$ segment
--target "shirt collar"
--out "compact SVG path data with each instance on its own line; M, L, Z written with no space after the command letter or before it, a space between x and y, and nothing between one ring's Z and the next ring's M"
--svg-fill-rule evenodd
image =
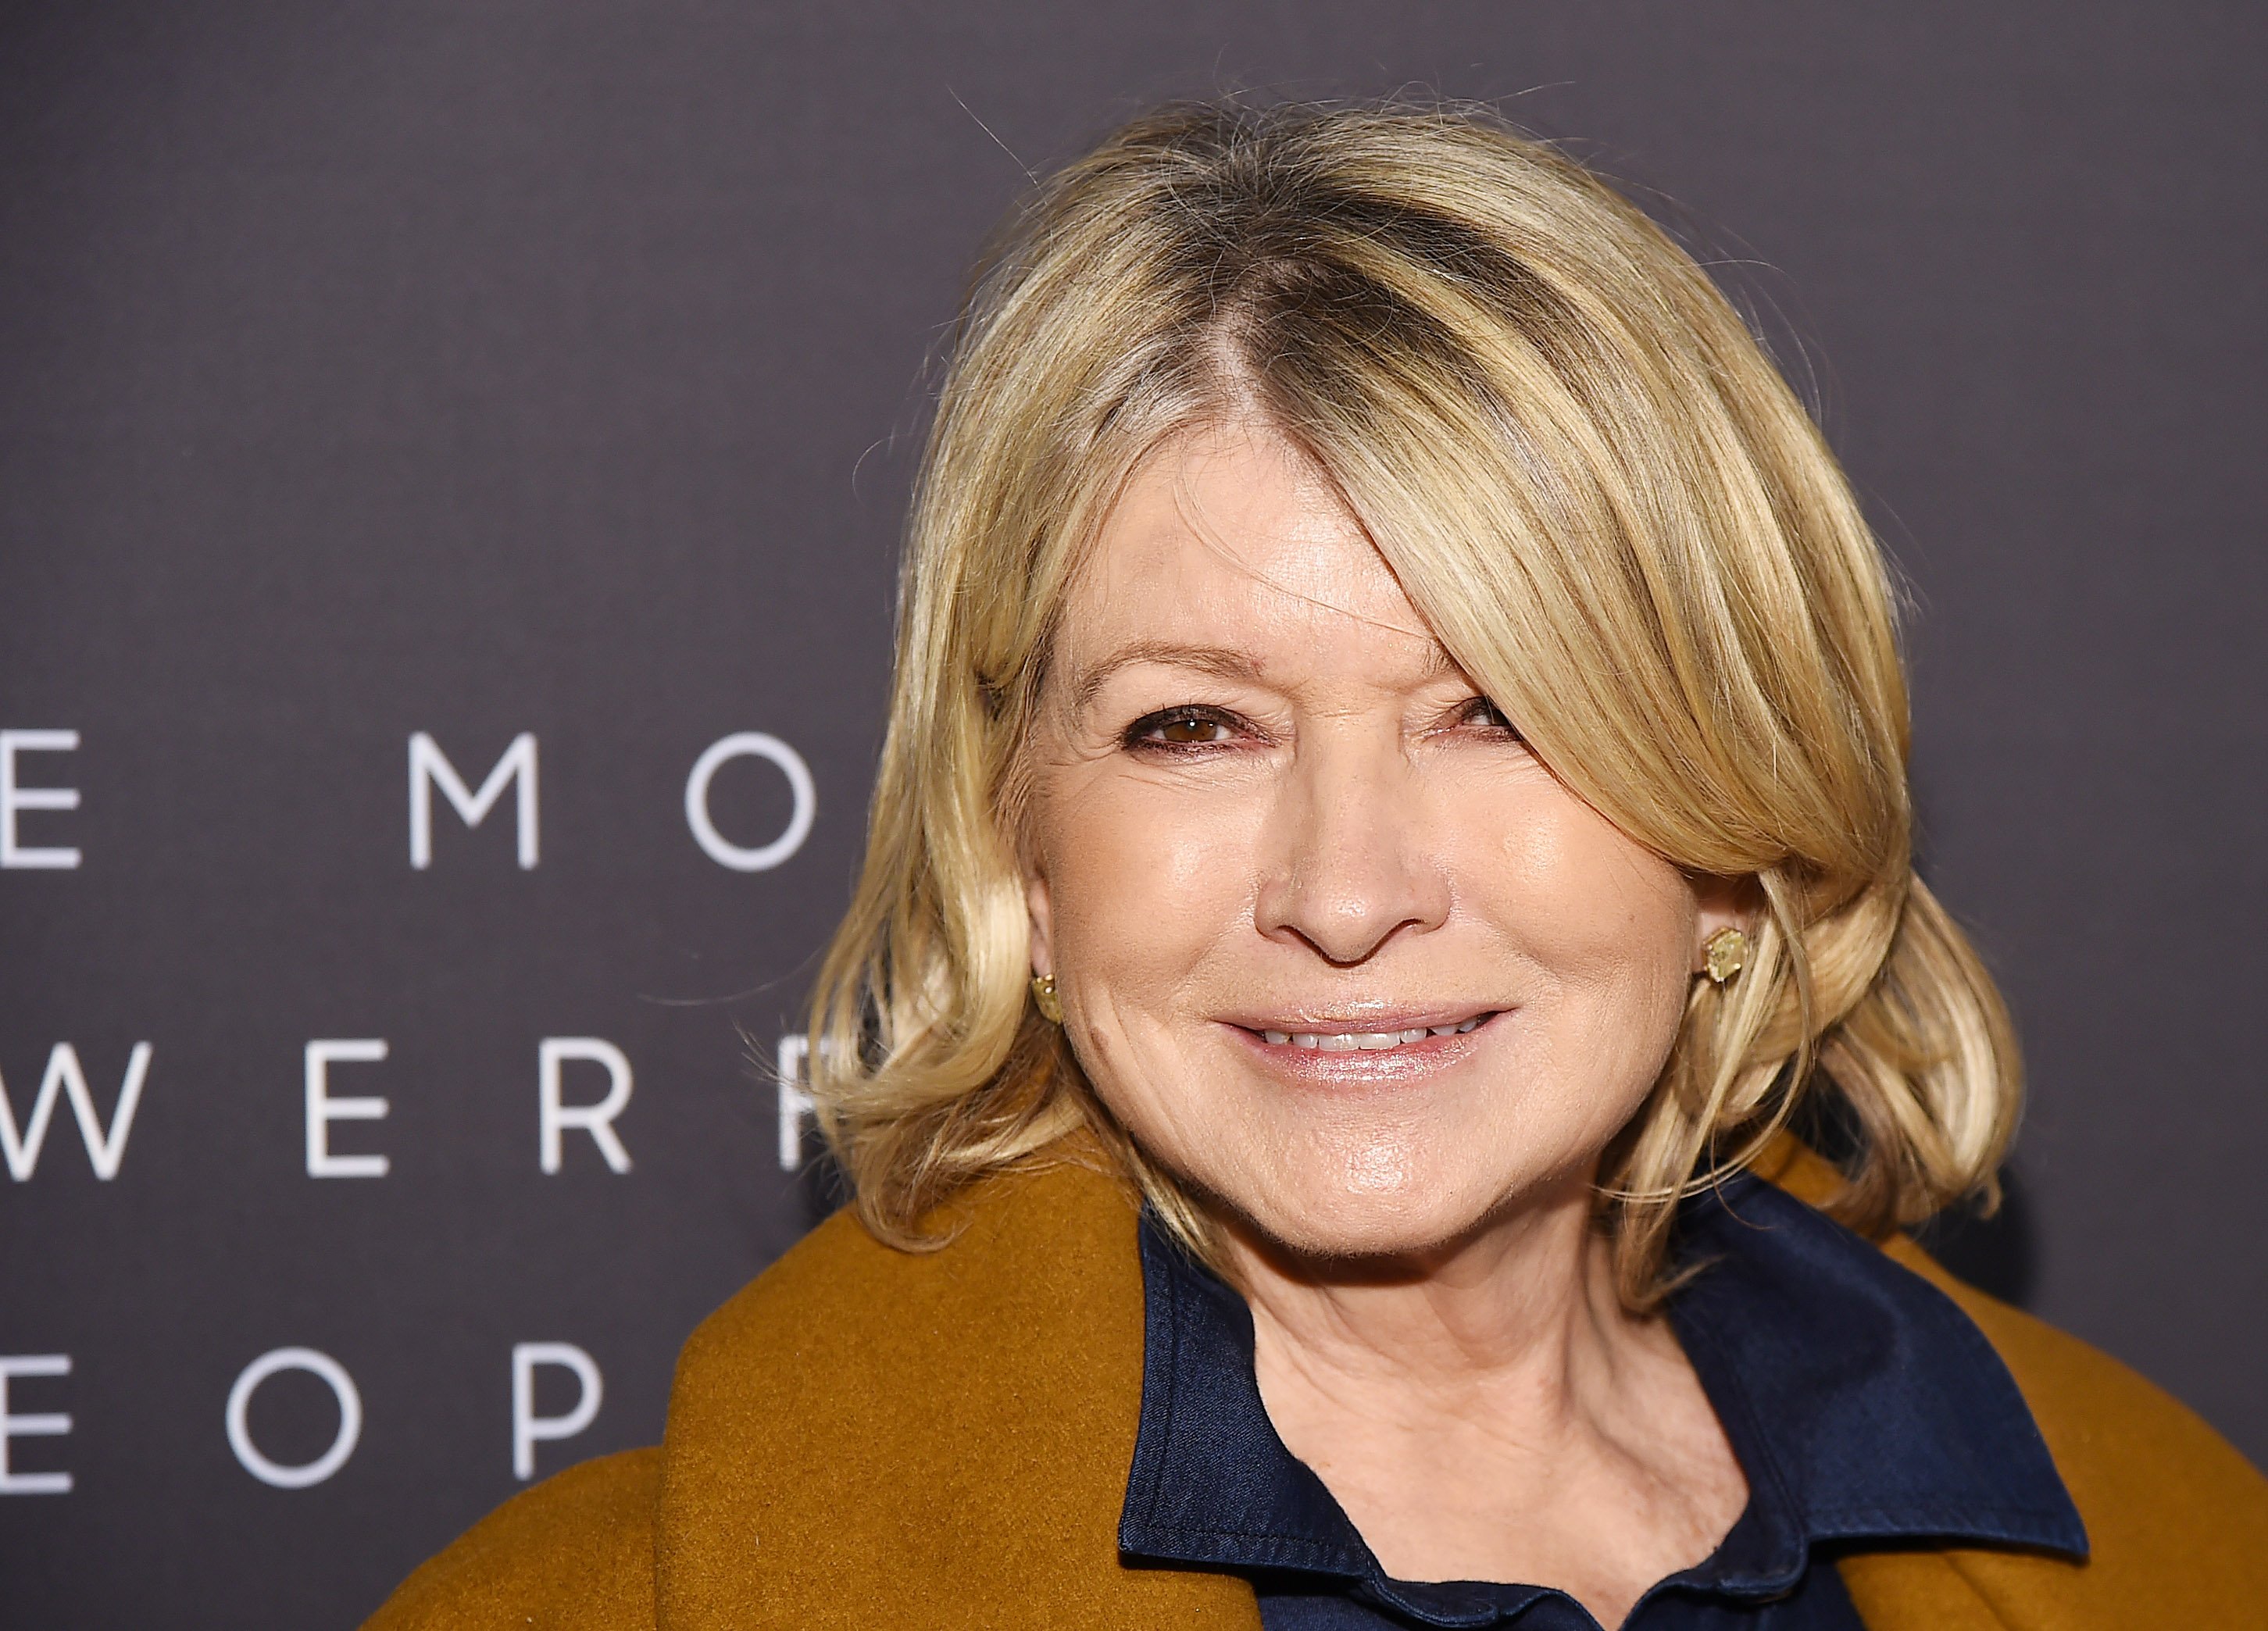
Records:
M1668 1582L1741 1596L1777 1595L1800 1580L1814 1544L1864 1540L1933 1540L2031 1547L2085 1557L2084 1528L2014 1382L1980 1331L1948 1297L1874 1246L1775 1187L1743 1174L1685 1203L1678 1218L1676 1258L1694 1271L1669 1299L1667 1312L1749 1478L1751 1502L1711 1560ZM1515 1605L1497 1593L1390 1581L1325 1485L1278 1437L1256 1387L1250 1312L1240 1296L1187 1254L1145 1213L1140 1233L1145 1292L1145 1391L1118 1541L1128 1558L1247 1570L1286 1570L1339 1576L1437 1625L1485 1624Z

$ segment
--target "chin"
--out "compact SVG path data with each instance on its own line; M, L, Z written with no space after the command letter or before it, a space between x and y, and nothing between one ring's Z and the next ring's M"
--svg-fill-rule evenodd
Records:
M1245 1199L1232 1195L1231 1201L1268 1239L1298 1255L1327 1258L1388 1258L1428 1253L1468 1234L1485 1220L1501 1197L1500 1187L1478 1185L1471 1174L1448 1172L1395 1152L1373 1150L1322 1167L1284 1173Z

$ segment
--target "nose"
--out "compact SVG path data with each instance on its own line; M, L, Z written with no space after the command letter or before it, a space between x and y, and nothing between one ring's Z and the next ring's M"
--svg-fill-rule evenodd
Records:
M1334 738L1303 742L1270 815L1261 883L1256 900L1256 927L1269 939L1302 942L1328 961L1341 967L1359 964L1400 934L1440 927L1447 914L1451 892L1418 777L1398 741Z

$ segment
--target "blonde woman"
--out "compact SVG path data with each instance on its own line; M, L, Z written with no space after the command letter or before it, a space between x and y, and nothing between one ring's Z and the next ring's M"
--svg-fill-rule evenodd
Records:
M909 529L893 707L862 880L816 993L816 1098L856 1200L703 1326L681 1358L664 1444L575 1468L506 1506L402 1587L378 1627L1585 1627L1800 1631L2268 1624L2268 1485L2192 1414L2115 1363L1945 1276L1899 1231L1991 1185L2016 1117L2019 1068L1999 997L1960 932L1911 871L1906 702L1883 562L1821 436L1705 276L1638 211L1576 164L1462 111L1191 107L1145 118L1046 184L982 273L946 377ZM1791 1123L1850 1129L1833 1163L1797 1142Z

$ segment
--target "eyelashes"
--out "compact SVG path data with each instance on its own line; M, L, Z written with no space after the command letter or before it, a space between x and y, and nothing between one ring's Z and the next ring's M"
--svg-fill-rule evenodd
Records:
M1503 710L1485 696L1476 696L1464 702L1456 712L1460 724L1482 726L1509 737L1515 740L1524 740L1524 737Z
M1251 724L1228 710L1204 705L1182 705L1152 712L1134 721L1123 734L1122 744L1131 750L1182 752L1226 746L1236 732L1253 733Z

